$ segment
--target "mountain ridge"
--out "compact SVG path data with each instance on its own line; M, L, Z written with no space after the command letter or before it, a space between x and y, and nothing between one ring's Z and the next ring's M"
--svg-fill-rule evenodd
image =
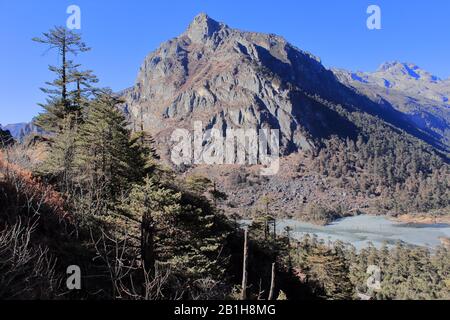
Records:
M157 136L166 131L164 141L168 145L167 130L177 126L193 128L192 120L204 120L206 128L217 128L223 132L230 127L270 127L280 129L282 148L285 154L301 150L313 150L315 143L311 136L324 136L340 133L344 136L356 136L357 132L350 123L330 110L311 100L309 96L319 95L323 99L342 105L349 110L361 110L378 117L444 151L447 147L439 134L425 127L421 127L386 99L375 100L363 93L354 91L354 87L344 80L343 76L325 68L317 57L292 45L281 36L237 30L214 20L204 13L196 16L185 32L163 44L147 56L140 69L135 86L125 94L125 108L129 113L132 124L140 123Z
M353 88L373 101L380 100L386 101L398 111L402 113L409 121L422 130L429 132L432 135L441 143L448 152L450 144L450 82L441 79L433 75L429 72L411 63L389 62L382 65L374 72L353 72L341 69L332 69L339 80L346 85Z
M4 126L0 125L0 129L1 128L10 132L13 137L17 140L21 141L22 140L27 136L33 133L39 133L37 134L43 133L41 129L37 127L33 124L33 121L29 122L27 122L12 124L8 124Z

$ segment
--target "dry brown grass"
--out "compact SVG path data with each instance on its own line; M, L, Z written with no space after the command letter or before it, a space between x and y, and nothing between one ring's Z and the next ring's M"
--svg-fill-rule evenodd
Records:
M65 202L63 197L50 186L45 184L37 178L28 170L23 168L17 164L9 162L6 154L4 151L0 151L0 177L4 184L4 188L14 189L18 196L24 199L28 205L34 208L40 208L44 206L60 218L68 221L73 220L71 216L65 209Z

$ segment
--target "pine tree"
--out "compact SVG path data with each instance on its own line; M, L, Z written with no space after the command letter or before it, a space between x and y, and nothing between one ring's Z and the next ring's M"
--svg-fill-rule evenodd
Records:
M70 98L72 102L73 107L72 109L79 111L81 111L76 113L80 113L84 108L88 106L91 96L96 93L98 89L93 86L94 84L98 83L98 78L94 75L92 70L88 70L84 71L79 70L80 65L71 68L70 81L74 83L74 89L70 93Z
M297 253L293 258L294 267L300 268L300 271L306 275L306 280L310 286L314 289L316 295L330 299L352 299L354 292L354 287L349 276L355 276L350 273L350 266L345 246L337 241L332 248L326 245L315 236L311 238L308 234L302 240L298 245Z
M71 99L70 84L77 80L74 64L69 55L76 55L81 52L85 52L90 50L82 40L80 35L63 27L57 27L44 34L41 38L33 38L33 41L47 45L48 50L56 49L61 60L60 66L50 66L49 70L56 74L56 78L51 82L47 82L48 87L40 89L48 95L47 103L41 105L46 111L38 116L35 121L35 124L46 132L59 133L62 129L62 124L67 115L71 113L75 113L79 114L81 112L80 107ZM84 73L85 83L93 78L88 77ZM83 81L79 81L80 89ZM77 119L77 116L72 119Z
M201 175L190 175L186 180L186 181L188 188L197 193L201 195L205 194L213 185L212 181L206 177Z
M51 82L47 82L47 87L40 89L48 95L46 104L41 104L45 112L41 113L33 122L46 133L50 133L49 138L51 142L51 151L39 170L43 174L55 181L60 191L72 193L74 185L74 156L76 152L75 138L79 126L83 121L82 113L89 103L89 99L94 89L91 85L98 81L91 71L79 71L80 65L75 65L71 57L90 50L82 40L80 35L63 27L57 27L44 34L41 38L34 38L33 40L47 46L49 50L56 50L60 61L60 66L50 66L49 70L55 74L55 79Z
M111 209L120 198L120 196L128 192L135 177L133 169L137 164L132 162L136 157L130 141L130 132L127 128L127 123L124 116L116 106L122 102L110 92L102 92L95 100L90 103L84 123L79 128L76 144L77 150L75 162L79 175L80 182L97 203L102 202L101 207Z
M160 181L158 176L145 178L144 183L135 185L129 197L129 203L126 210L133 220L141 222L141 229L140 233L143 256L146 264L152 264L156 262L160 265L164 265L171 269L173 273L183 278L191 280L211 278L220 281L225 271L227 259L222 251L228 234L229 228L222 218L214 213L214 208L210 206L207 200L195 194L179 190ZM146 248L144 244L152 245L152 248Z
M133 151L131 155L133 158L132 162L134 163L133 170L129 172L133 177L133 181L142 181L146 177L154 174L161 169L158 165L157 161L159 157L154 146L155 143L151 135L143 131L131 133L130 144Z
M129 196L127 205L125 203L125 211L132 222L133 229L127 231L135 234L138 239L139 237L139 244L143 264L146 270L154 271L156 259L155 248L155 238L156 234L155 229L155 218L152 214L152 208L151 195L154 190L154 181L148 177L144 179L144 184L135 184ZM128 225L126 229L130 229Z
M70 192L73 188L73 181L75 176L74 159L76 151L75 136L76 138L77 127L72 126L74 114L63 119L60 124L61 132L54 136L50 151L46 159L40 167L39 171L54 178L59 190L63 192Z

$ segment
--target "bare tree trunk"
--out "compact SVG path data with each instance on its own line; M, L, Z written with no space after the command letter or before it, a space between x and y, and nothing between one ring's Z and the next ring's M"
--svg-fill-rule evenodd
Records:
M273 300L274 291L275 285L275 268L276 264L274 262L272 265L272 269L271 282L269 294L268 300Z
M155 258L154 255L154 238L152 220L149 213L145 213L142 218L141 225L141 255L144 266L144 271L153 273L154 271Z
M269 227L268 216L266 216L264 223L264 240L267 240L268 238L269 233L270 235Z
M62 53L61 51L62 59L62 87L62 99L66 113L68 108L67 91L67 47L66 40L67 35L65 33L62 45Z
M274 241L277 237L276 228L276 220L274 217L273 224L273 233Z
M247 300L247 278L248 258L248 228L245 229L244 239L244 243L243 262L243 270L242 287L241 300Z

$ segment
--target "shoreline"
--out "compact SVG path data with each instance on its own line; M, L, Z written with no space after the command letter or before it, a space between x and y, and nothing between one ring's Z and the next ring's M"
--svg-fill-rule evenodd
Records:
M450 215L446 215L440 216L435 217L424 214L405 214L396 216L382 215L378 215L369 213L365 215L374 216L379 216L398 223L425 225L435 225L439 224L450 225ZM293 219L305 223L309 223L313 225L320 226L324 227L332 224L342 219L353 217L355 215L350 215L341 217L328 221L321 221L309 219L305 219L302 217L289 217L289 219Z
M440 224L449 224L450 226L450 216L448 215L441 216L435 217L423 215L419 215L403 214L405 215L400 215L396 217L387 217L393 221L398 222L404 223L423 224L427 225Z

